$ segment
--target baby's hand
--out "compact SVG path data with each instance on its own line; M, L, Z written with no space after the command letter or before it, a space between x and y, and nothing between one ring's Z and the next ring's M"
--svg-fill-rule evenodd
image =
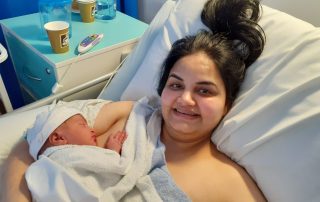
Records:
M106 149L110 149L115 151L119 153L121 152L122 146L127 137L127 135L125 131L118 131L117 133L111 134L106 143L105 146Z

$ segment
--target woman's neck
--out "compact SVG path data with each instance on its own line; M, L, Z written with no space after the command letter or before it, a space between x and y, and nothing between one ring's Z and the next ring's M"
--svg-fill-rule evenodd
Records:
M177 138L173 138L179 136L170 134L168 130L167 131L165 127L162 128L161 140L166 147L165 156L166 154L166 159L168 162L171 161L176 161L174 162L188 160L193 157L202 158L200 157L205 157L212 154L212 147L214 147L210 139L211 135L203 136L202 138L185 141L185 140Z

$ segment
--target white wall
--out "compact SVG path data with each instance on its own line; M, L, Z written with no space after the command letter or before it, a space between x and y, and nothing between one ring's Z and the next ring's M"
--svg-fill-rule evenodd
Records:
M320 0L261 0L262 3L273 8L283 11L303 20L307 21L320 28ZM166 0L138 0L139 4L139 16L142 21L149 23L152 19L161 6Z
M141 20L147 23L150 23L153 18L160 8L161 8L162 4L167 0L138 0L139 12L139 16L140 20Z
M309 22L314 25L318 27L320 27L320 0L262 0L261 2L266 5L272 7L290 14L305 21Z

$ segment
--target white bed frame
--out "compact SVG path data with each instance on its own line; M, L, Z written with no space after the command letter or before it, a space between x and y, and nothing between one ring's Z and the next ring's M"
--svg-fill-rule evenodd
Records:
M33 109L46 105L50 104L54 101L56 100L60 100L69 101L77 99L85 99L85 97L80 95L81 96L76 96L77 93L80 93L85 90L89 90L91 87L95 87L102 84L102 86L98 89L103 89L105 83L112 77L113 73L114 72L107 74L88 82L78 86L65 91L57 94L55 94L39 100L30 104L26 105L11 112L4 114L3 117L14 114ZM98 96L91 96L87 99L91 98L95 98ZM91 91L90 95L94 94L96 93Z

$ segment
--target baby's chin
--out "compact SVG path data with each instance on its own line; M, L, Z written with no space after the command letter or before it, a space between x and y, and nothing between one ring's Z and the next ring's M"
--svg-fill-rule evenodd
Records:
M98 146L97 138L98 137L94 136L92 138L93 143L92 141L93 146Z
M80 144L82 145L87 146L98 146L97 141L92 140L92 141L84 143Z
M90 144L92 146L98 146L97 141L95 141Z

